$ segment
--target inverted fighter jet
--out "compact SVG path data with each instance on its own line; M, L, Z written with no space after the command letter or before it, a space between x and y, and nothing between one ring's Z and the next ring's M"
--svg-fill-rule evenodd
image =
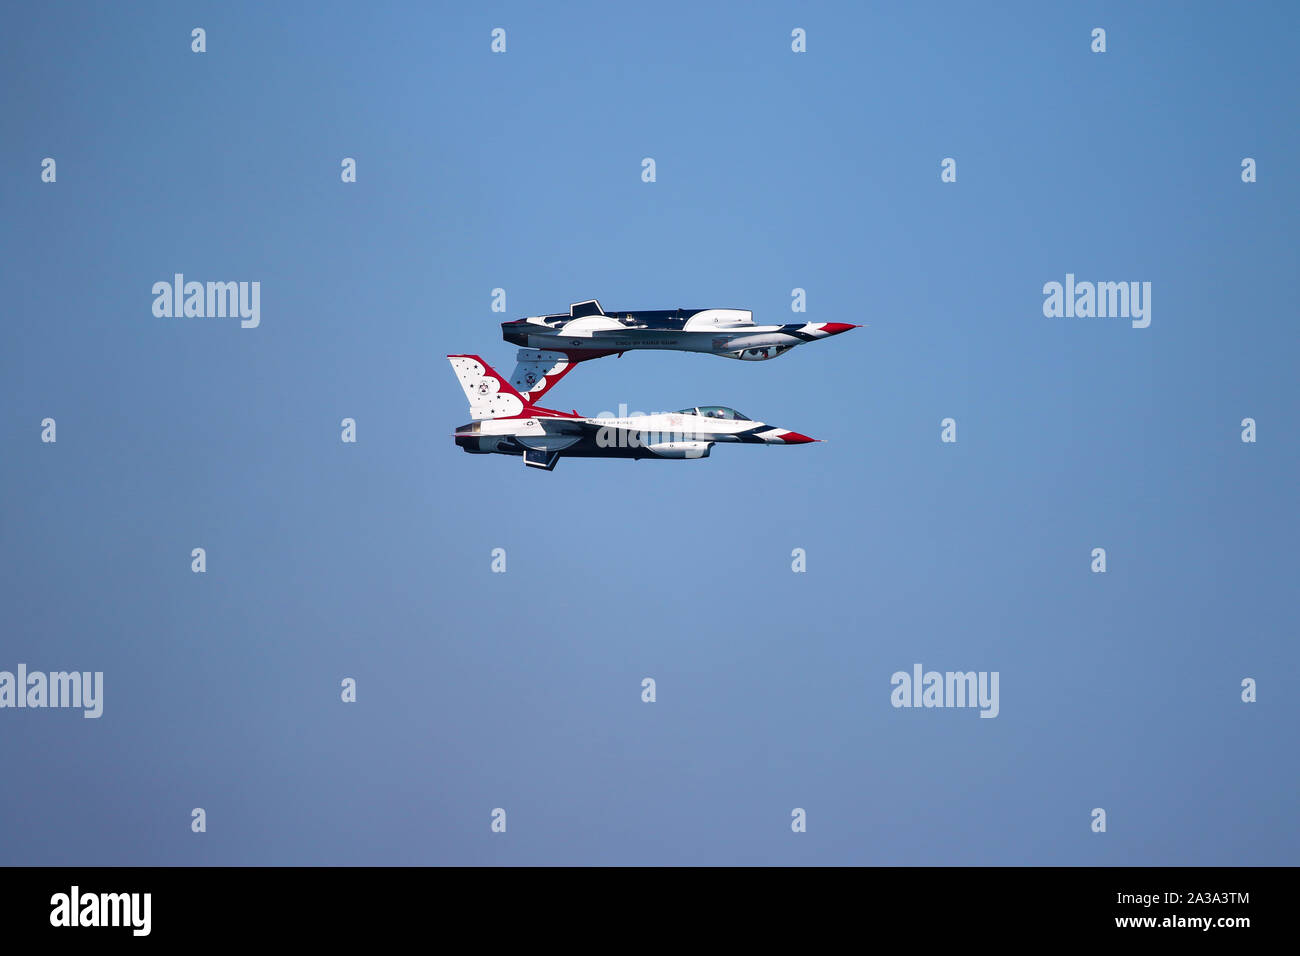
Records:
M472 421L455 430L455 443L469 453L522 456L525 465L552 470L560 457L641 458L679 459L708 457L714 443L727 442L778 445L800 444L818 441L798 433L754 421L734 410L723 406L692 407L673 412L623 418L589 417L535 406L526 393L521 393L476 355L452 355L448 357L469 402Z
M597 299L571 305L568 313L530 317L502 323L503 340L522 347L511 384L524 395L532 391L534 400L578 362L631 350L651 349L701 352L747 361L772 359L801 344L832 336L860 326L843 323L802 323L779 325L755 325L751 311L730 309L686 309L605 313Z

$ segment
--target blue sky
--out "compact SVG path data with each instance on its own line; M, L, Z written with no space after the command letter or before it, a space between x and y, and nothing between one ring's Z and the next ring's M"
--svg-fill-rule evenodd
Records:
M1296 864L1296 418L1297 11L1293 5L1063 5L657 4L653 8L598 5L28 5L3 14L0 208L9 318L0 357L0 669L104 671L104 715L0 709L0 864ZM444 355L472 351L509 372L498 323L596 296L609 308L750 308L758 321L837 321L868 327L763 364L650 352L582 365L545 402L592 414L716 403L828 441L790 448L722 447L700 462L562 461L552 474L455 449L450 432L469 417ZM261 324L154 317L150 287L180 271L193 280L261 282ZM1000 713L890 707L891 674L925 668L1000 672ZM1152 282L1152 323L1043 317L1043 283L1078 279ZM342 157L357 159L357 183L339 182ZM1089 572L1092 548L1107 549L1107 573ZM357 420L357 444L339 441L343 417ZM791 289L807 290L807 314L790 312ZM357 679L357 703L340 702L342 678ZM207 53L190 52L193 27L207 29ZM190 572L193 547L207 549L207 573ZM1244 677L1258 680L1258 703L1240 701ZM1242 157L1258 161L1258 182L1241 182ZM958 442L939 442L944 417L957 420ZM1092 808L1107 809L1107 833L1090 831ZM1090 52L1092 28L1107 29L1107 52ZM1240 441L1242 418L1258 421L1258 442ZM207 833L190 832L193 807L207 810ZM508 811L507 833L489 832L495 807ZM494 27L507 30L507 53L489 51ZM57 420L57 443L40 442L43 418ZM792 808L807 810L807 833L791 832ZM506 549L507 573L490 572L492 549ZM40 182L45 156L57 160L57 183ZM957 160L957 182L939 181L944 157Z

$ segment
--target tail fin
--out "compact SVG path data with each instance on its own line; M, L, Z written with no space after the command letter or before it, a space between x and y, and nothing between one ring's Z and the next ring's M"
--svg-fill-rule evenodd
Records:
M456 374L469 403L471 416L475 420L517 417L521 415L529 403L513 386L499 375L482 359L476 355L449 355L448 358Z
M558 350L520 349L517 355L517 364L509 382L528 403L534 403L562 379L574 366L580 362L613 354L615 350L562 351Z

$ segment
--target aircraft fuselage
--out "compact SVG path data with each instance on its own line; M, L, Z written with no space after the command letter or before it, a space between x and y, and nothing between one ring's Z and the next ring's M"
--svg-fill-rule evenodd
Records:
M577 358L588 353L650 349L700 352L744 360L771 359L800 344L815 341L858 326L842 323L797 323L778 325L754 325L751 311L731 309L683 309L605 313L594 300L572 306L569 313L529 317L502 324L503 339L521 347L569 353Z
M456 444L469 453L524 456L527 463L553 468L555 457L644 458L679 459L708 457L712 445L720 442L777 445L802 444L815 441L805 435L751 420L724 406L704 406L672 412L618 418L606 416L590 418L538 409L542 414L471 422L456 430Z

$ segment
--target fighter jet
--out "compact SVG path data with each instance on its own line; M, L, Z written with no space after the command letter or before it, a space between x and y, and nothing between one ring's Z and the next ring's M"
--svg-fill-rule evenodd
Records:
M708 457L713 444L725 442L777 445L803 444L819 440L794 432L755 421L725 406L697 406L672 412L624 418L592 417L538 407L476 355L449 355L449 359L469 403L473 421L456 429L455 443L469 453L520 455L526 465L551 471L561 457L640 458L680 459Z
M535 385L557 382L576 362L631 350L650 349L702 352L751 362L774 358L801 344L832 336L860 326L844 323L802 323L779 325L755 325L751 311L731 309L686 309L606 313L596 299L571 305L568 313L529 317L502 323L503 339L522 348L511 383L523 394L535 390Z

